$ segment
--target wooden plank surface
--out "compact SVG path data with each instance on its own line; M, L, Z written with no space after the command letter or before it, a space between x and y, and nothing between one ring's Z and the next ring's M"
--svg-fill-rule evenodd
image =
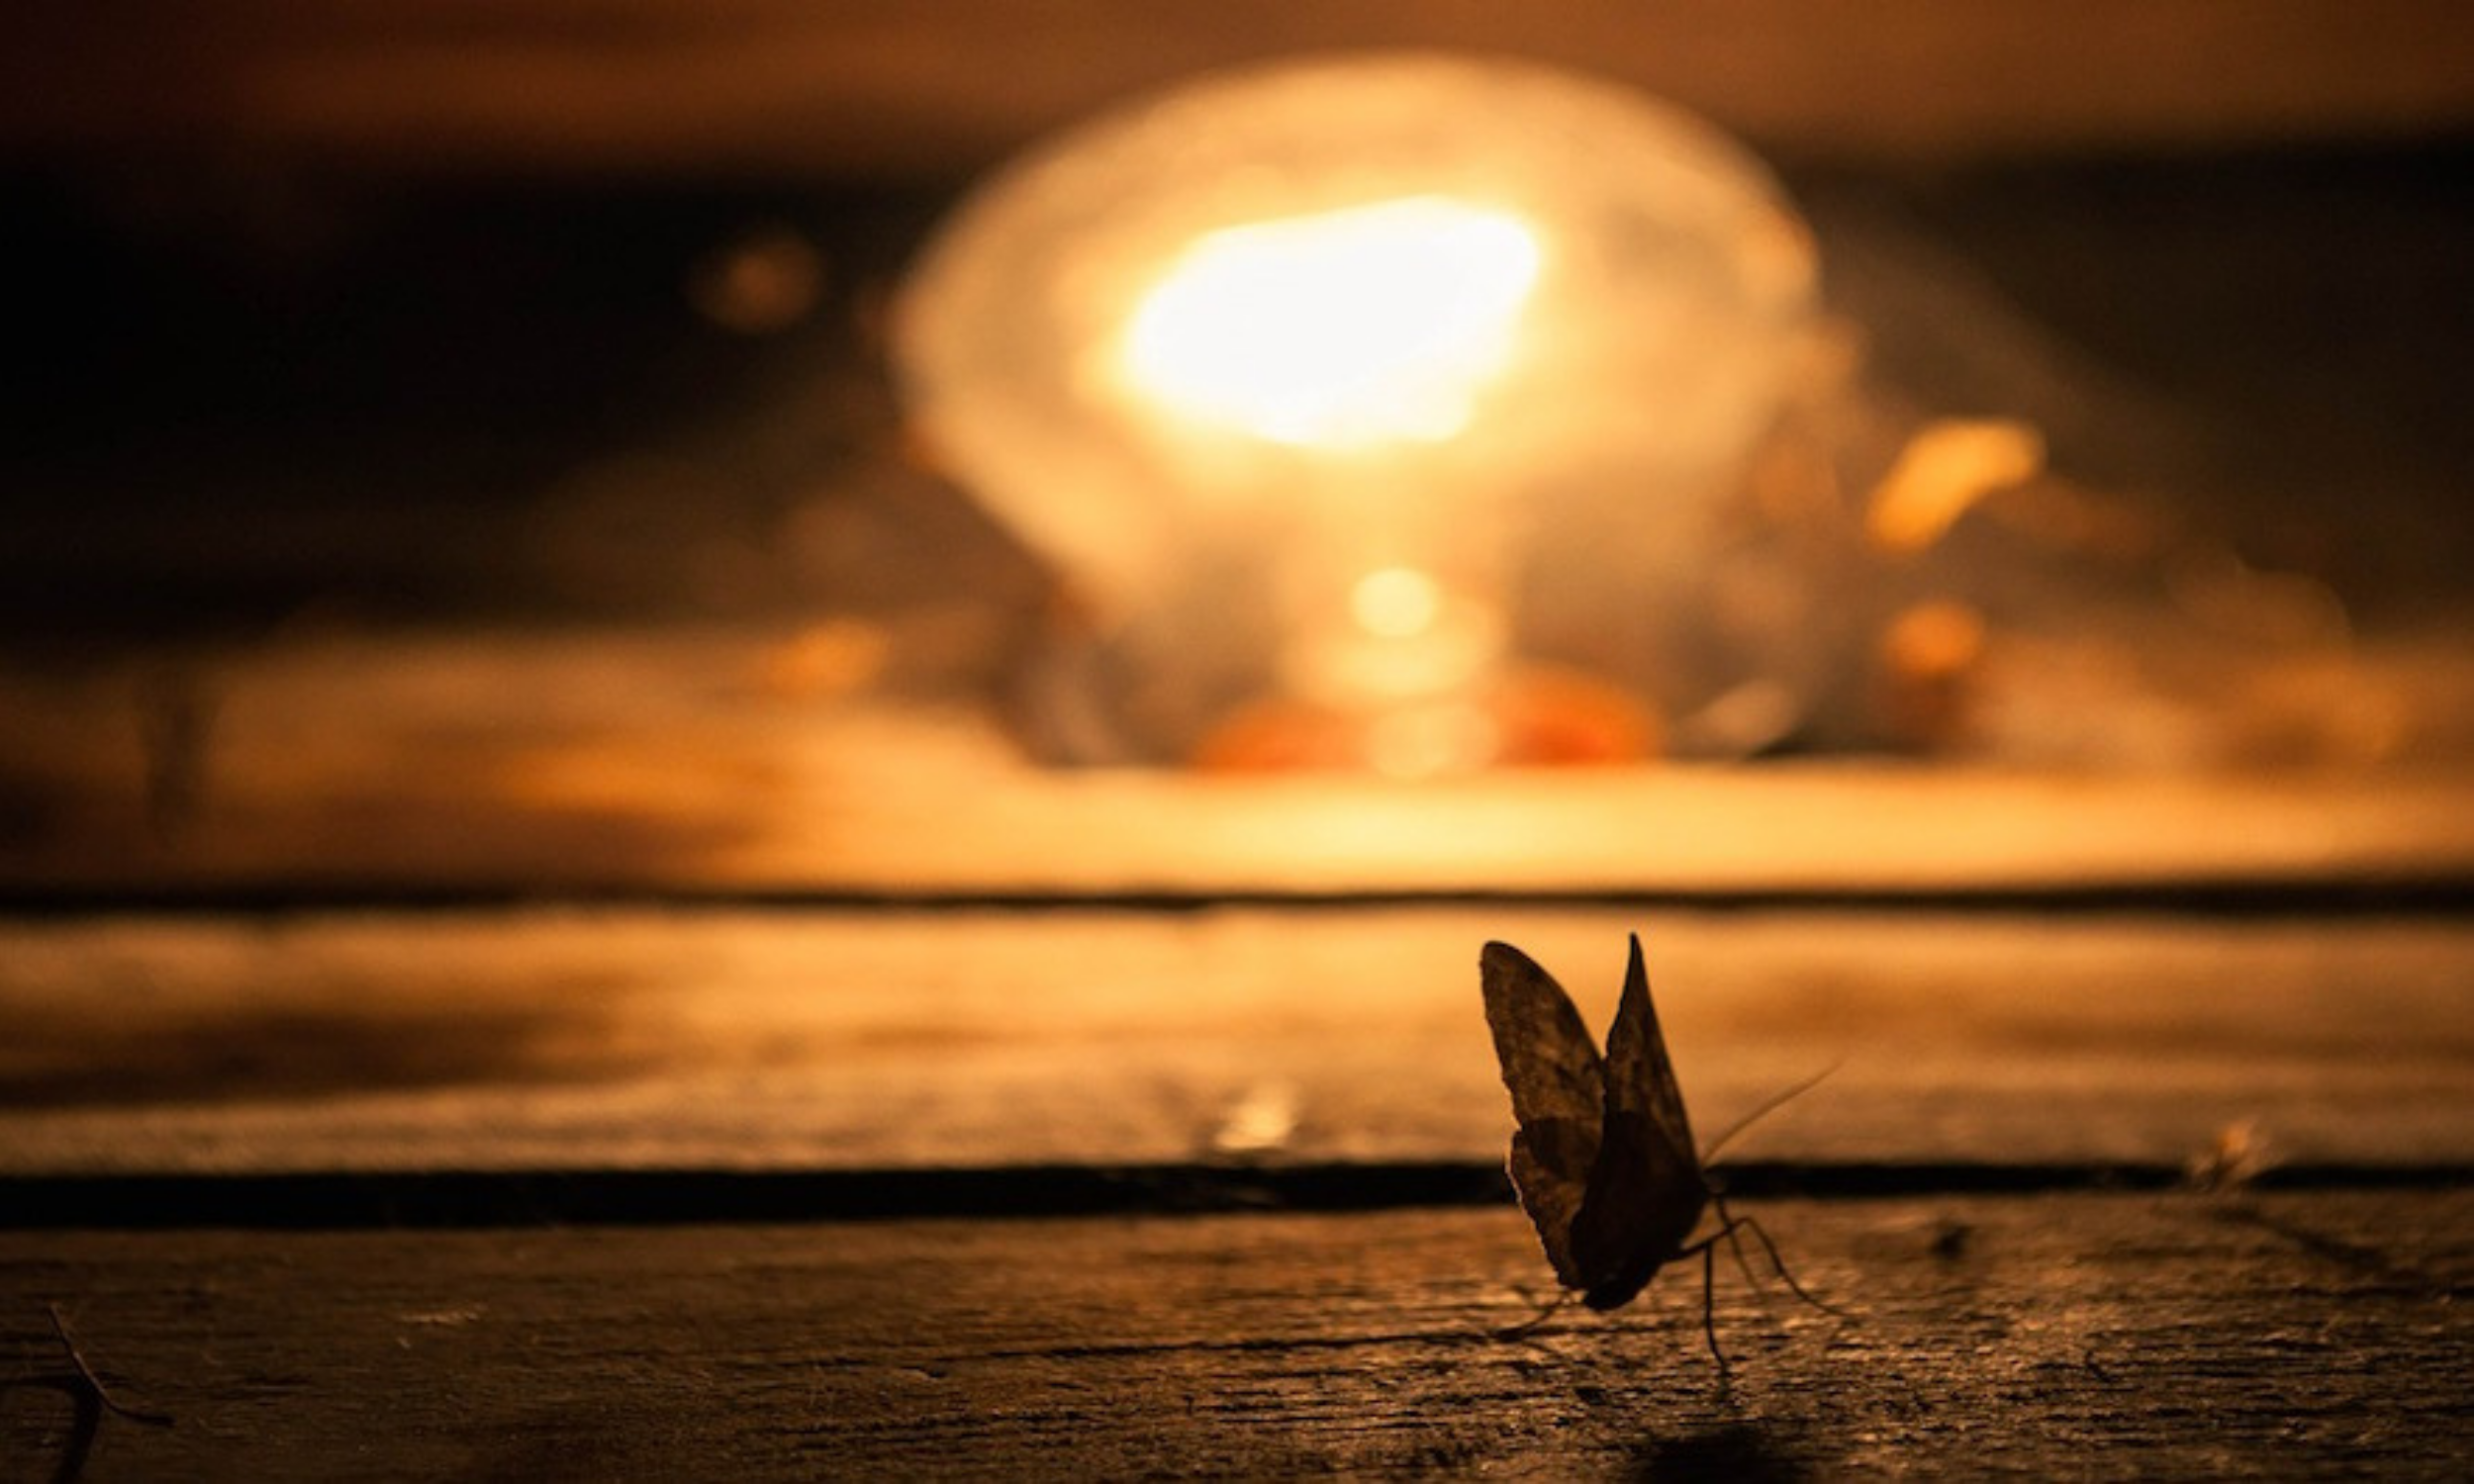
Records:
M44 8L0 74L0 153L229 150L254 159L435 170L948 173L981 164L1094 108L1202 70L1300 50L1438 46L1520 54L1615 76L1698 109L1768 147L1839 158L1941 158L2091 146L2165 147L2448 131L2474 119L2474 32L2452 0L1911 0L1891 11L1816 0L1687 0L1649 7L1612 0L1563 0L1521 7L1352 0L1303 7L1263 0L1205 7L1073 0L1024 7L972 0L819 6L773 0L715 6L657 0L605 3L298 5L252 0L203 12L164 3Z
M984 697L869 689L888 631L847 624L769 628L314 632L207 655L0 670L0 889L29 893L207 889L659 889L1063 896L1257 892L1969 893L2296 883L2361 888L2474 881L2474 773L2453 747L2397 766L2082 771L1850 760L1745 768L1708 765L1489 774L1404 785L1339 775L1240 778L1167 770L1047 771L1029 765ZM2439 664L2435 712L2474 716L2474 670ZM785 679L822 651L858 671L837 681ZM2375 710L2396 698L2347 682L2325 696ZM997 650L996 637L978 630L945 644Z
M2372 1165L2474 1163L2474 924L2458 919L1665 910L1504 904L1131 911L569 909L15 920L0 935L0 1172L615 1168L870 1169L1066 1163L1498 1160L1510 1117L1479 1012L1475 960L1488 937L1520 943L1566 979L1592 1022L1606 1023L1628 931L1643 931L1680 1079L1710 1134L1779 1089L1837 1063L1830 1079L1748 1134L1739 1157L1796 1161L2184 1162L2232 1132L2268 1159Z
M1965 1476L2456 1478L2474 1439L2462 1384L2474 1368L2474 1191L2225 1197L2116 1195L1759 1204L1801 1280L1851 1316L1834 1320L1722 1272L1717 1321L1734 1365L1723 1381L1703 1348L1693 1275L1665 1273L1634 1307L1606 1318L1572 1310L1522 1342L1487 1333L1530 1316L1546 1267L1513 1209L1165 1219L400 1235L7 1235L0 1245L0 1469L40 1477L73 1444L75 1372L46 1313L56 1305L88 1365L124 1405L169 1415L170 1427L102 1414L90 1442L90 1478L236 1479L939 1476L1372 1473L1785 1478L1889 1472Z

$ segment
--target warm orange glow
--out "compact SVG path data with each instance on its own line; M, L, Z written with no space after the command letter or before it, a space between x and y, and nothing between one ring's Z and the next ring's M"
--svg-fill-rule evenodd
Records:
M1444 594L1435 580L1427 573L1406 567L1388 567L1367 574L1354 586L1350 598L1351 616L1367 633L1383 638L1406 639L1433 629L1444 608Z
M1143 398L1183 418L1239 430L1275 443L1338 448L1450 438L1468 423L1475 399L1509 363L1522 311L1544 259L1537 236L1519 217L1446 198L1416 197L1213 231L1190 242L1142 298L1126 327L1122 365L1127 384Z
M1388 565L1360 576L1339 598L1338 603L1303 624L1290 645L1288 683L1300 694L1345 709L1423 701L1456 694L1483 681L1502 658L1505 636L1502 612L1476 593L1449 588L1426 570Z
M1499 729L1484 709L1469 701L1448 701L1392 711L1374 718L1367 727L1364 742L1366 764L1378 775L1397 780L1427 779L1468 772L1487 765L1499 753Z
M2042 433L2031 424L2008 418L1943 418L1928 424L1910 440L1872 495L1866 513L1866 531L1877 546L1896 552L1928 548L1984 498L2032 479L2044 470L2046 451Z

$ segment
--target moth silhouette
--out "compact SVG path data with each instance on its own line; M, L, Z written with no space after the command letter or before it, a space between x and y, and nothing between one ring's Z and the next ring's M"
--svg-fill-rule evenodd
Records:
M1795 1284L1766 1234L1751 1219L1732 1215L1706 1175L1651 998L1640 941L1635 934L1619 1006L1602 1057L1568 994L1548 973L1522 952L1498 941L1485 944L1479 961L1486 1015L1518 1124L1507 1165L1521 1205L1535 1226L1560 1284L1595 1311L1614 1310L1633 1299L1664 1265L1691 1257L1701 1258L1705 1332L1712 1354L1724 1368L1714 1324L1714 1253L1723 1241L1744 1264L1740 1232L1751 1232L1787 1287L1814 1307L1837 1313ZM1707 1237L1689 1242L1705 1211L1715 1209L1719 1227ZM1756 1112L1756 1116L1804 1088L1798 1086Z

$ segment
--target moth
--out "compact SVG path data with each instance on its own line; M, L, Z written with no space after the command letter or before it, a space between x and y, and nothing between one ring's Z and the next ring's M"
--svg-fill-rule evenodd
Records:
M1593 1310L1610 1311L1632 1300L1665 1265L1697 1256L1701 1260L1705 1333L1713 1356L1725 1366L1714 1326L1714 1251L1724 1242L1744 1265L1740 1232L1754 1236L1788 1288L1816 1307L1835 1313L1796 1284L1767 1235L1750 1218L1732 1215L1705 1171L1651 997L1640 939L1633 934L1625 982L1604 1053L1599 1054L1570 996L1542 967L1510 945L1489 941L1481 951L1480 970L1486 1016L1518 1125L1510 1146L1508 1169L1522 1208L1535 1226L1559 1282ZM1696 1241L1689 1239L1710 1209L1719 1217L1716 1231ZM1807 1081L1755 1110L1756 1118L1811 1085ZM1752 1121L1749 1117L1711 1145L1709 1154Z

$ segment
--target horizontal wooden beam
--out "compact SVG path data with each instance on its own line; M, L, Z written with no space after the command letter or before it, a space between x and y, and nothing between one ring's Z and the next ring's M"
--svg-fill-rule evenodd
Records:
M1316 49L1420 46L1514 53L1611 76L1697 109L1766 148L1808 157L1915 160L2105 148L2160 149L2409 137L2474 128L2474 27L2455 0L1913 0L1891 7L1831 0L1560 0L1520 6L1388 0L1162 6L1130 0L934 0L817 5L791 0L451 3L240 1L203 8L158 0L48 8L20 20L0 72L0 154L24 161L69 154L197 156L375 170L939 176L977 168L1081 115L1203 70Z
M1047 771L1028 766L985 706L781 684L782 632L683 629L313 634L205 658L167 680L136 664L1 669L0 892L25 896L235 890L313 901L335 891L538 894L568 891L1069 900L1442 894L1696 899L1890 895L2189 898L2194 891L2457 893L2474 883L2474 776L2460 765L2085 773L1868 762L1543 771L1390 785L1342 775L1240 778L1172 771Z
M733 1169L789 1171L1058 1166L1494 1163L1512 1128L1479 1004L1475 960L1488 938L1521 945L1561 977L1594 1025L1606 1025L1628 932L1642 932L1680 1079L1705 1135L1834 1064L1827 1080L1753 1129L1733 1152L1748 1160L2179 1166L2191 1159L2437 1167L2474 1165L2474 1039L2466 1029L2474 928L2451 920L2193 922L2154 918L1659 912L1505 905L1289 911L536 911L244 919L120 916L0 928L0 1174L380 1170Z
M1523 1339L1493 1333L1532 1317L1553 1281L1513 1208L1314 1216L412 1234L0 1235L0 1455L20 1477L109 1477L265 1480L434 1477L693 1478L1422 1475L1790 1477L2119 1474L2138 1477L2451 1477L2464 1458L2474 1195L2430 1191L2221 1199L2148 1195L1750 1203L1797 1278L1845 1317L1822 1314L1720 1263L1713 1325L1731 1364L1723 1377L1705 1348L1698 1271L1679 1264L1623 1312L1569 1311Z

